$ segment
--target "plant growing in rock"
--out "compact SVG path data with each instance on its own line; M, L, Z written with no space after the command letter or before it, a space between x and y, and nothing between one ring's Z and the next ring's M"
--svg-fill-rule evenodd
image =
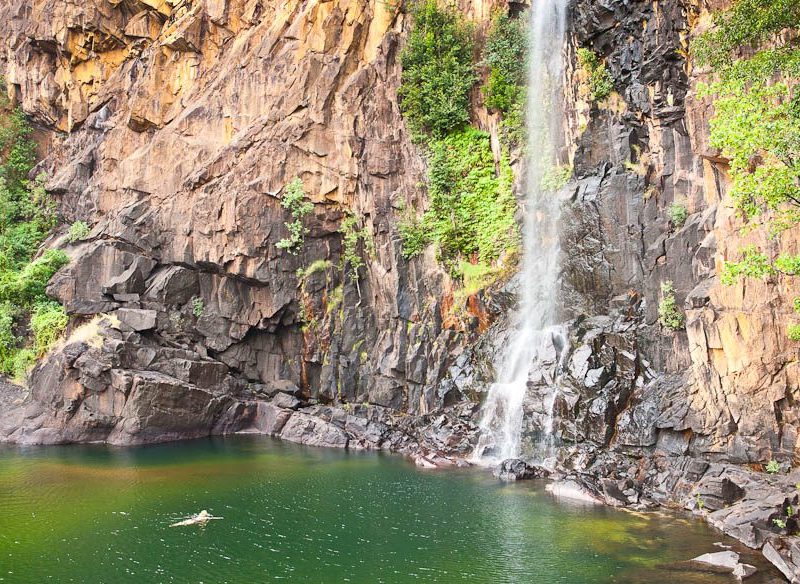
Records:
M191 301L192 311L193 315L197 318L201 317L205 311L205 307L203 299L199 297L194 297Z
M686 207L679 203L673 202L667 210L667 214L672 224L679 229L683 227L688 217L688 211Z
M291 213L292 220L284 224L289 232L289 237L281 239L275 246L279 249L285 250L294 255L295 255L302 246L305 236L308 232L303 223L303 218L313 211L313 203L307 200L301 179L295 178L285 187L283 196L281 202L282 207Z
M488 84L483 88L486 106L508 115L516 105L524 103L524 93L526 70L527 38L524 20L512 18L507 13L499 13L493 20L483 52L483 60L489 68Z
M698 510L702 511L705 507L705 503L700 494L701 493L696 493L695 496L695 505Z
M770 460L765 466L766 472L770 474L775 474L780 472L781 468L779 462L775 460Z
M45 291L48 282L55 272L69 262L68 256L61 250L47 250L37 258L33 259L39 247L56 223L55 203L45 189L46 176L40 173L34 180L27 179L35 163L35 145L30 138L31 128L25 116L18 110L9 110L7 101L0 99L0 372L22 380L27 370L55 341L66 326L67 316L62 307L48 298Z
M34 344L33 349L37 357L42 357L61 336L66 328L69 320L63 306L56 302L52 301L45 301L36 305L31 316L30 323L30 327L34 337Z
M359 270L367 265L359 250L363 246L364 251L369 255L373 256L375 252L374 247L374 241L371 233L366 226L359 226L359 220L355 215L348 213L342 221L340 227L339 231L342 235L342 242L343 246L342 257L342 269L347 270L350 280L358 285L359 279Z
M593 50L586 48L580 48L577 52L578 63L581 69L582 74L586 79L586 88L592 102L601 101L609 97L614 88L614 83L611 74L606 65Z
M69 229L68 234L68 240L72 243L84 240L89 234L91 230L87 223L83 221L77 221L72 223Z
M418 221L411 220L400 225L404 256L410 258L420 253L427 244L435 244L440 259L452 270L457 269L460 261L475 257L479 262L490 264L505 251L518 246L519 234L515 219L516 202L511 189L513 174L507 160L502 159L499 176L496 170L488 135L473 128L469 127L432 143L428 161L428 176L429 208Z
M658 308L659 322L663 327L673 331L677 331L682 329L684 325L684 316L680 311L677 306L674 287L672 281L666 281L661 284L661 293L662 297Z
M402 68L402 79L398 93L401 109L414 136L421 140L428 134L441 138L451 131L464 126L470 119L470 91L478 79L473 61L474 44L473 29L453 7L441 8L435 0L420 0L414 4L411 12L413 24L406 46L401 56Z

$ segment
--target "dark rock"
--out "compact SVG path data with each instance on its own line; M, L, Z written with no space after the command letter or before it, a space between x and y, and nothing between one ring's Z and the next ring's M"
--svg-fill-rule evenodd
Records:
M531 465L521 459L506 459L497 467L493 471L494 476L504 481L512 481L545 478L549 475L549 472L541 466Z
M272 401L273 405L279 408L294 410L298 409L302 402L297 398L289 394L283 393L278 393Z
M122 330L143 331L155 328L157 316L156 311L152 310L146 310L125 308L121 308L113 313L119 319Z

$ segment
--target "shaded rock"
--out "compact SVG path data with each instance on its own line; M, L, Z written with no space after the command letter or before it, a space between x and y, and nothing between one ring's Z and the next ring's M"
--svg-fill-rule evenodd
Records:
M291 411L279 408L272 404L261 402L255 403L255 410L252 421L251 429L257 432L272 436L280 434L286 423L292 415Z

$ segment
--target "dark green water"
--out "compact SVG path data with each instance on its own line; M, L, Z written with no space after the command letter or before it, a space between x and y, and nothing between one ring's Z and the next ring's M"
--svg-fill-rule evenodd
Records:
M601 507L556 503L540 484L501 485L483 470L421 472L399 457L304 448L263 438L245 437L129 449L78 446L23 449L0 449L0 582L150 583L154 582L251 583L277 581L339 583L415 582L558 583L730 583L731 577L675 571L664 565L713 550L722 537L700 523L665 515L636 515ZM170 524L204 508L225 519L203 526L171 528ZM748 584L769 581L764 570Z

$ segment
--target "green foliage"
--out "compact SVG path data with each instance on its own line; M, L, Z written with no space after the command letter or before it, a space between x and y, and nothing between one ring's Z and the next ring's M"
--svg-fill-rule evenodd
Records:
M557 191L563 188L569 181L573 172L573 167L566 165L551 165L543 174L540 183L540 188L544 191Z
M524 100L521 100L505 113L500 123L499 136L501 143L509 149L525 144L527 139L527 130L525 122L525 107Z
M37 357L43 356L55 342L59 339L66 328L69 320L64 308L58 302L50 301L45 301L36 305L31 315L30 322L30 326L34 339L34 351Z
M9 302L22 307L31 307L36 303L47 299L45 290L50 279L58 270L69 262L69 258L63 251L51 249L45 251L39 258L27 264L18 272L0 272L0 302Z
M730 160L731 197L747 221L764 227L772 237L797 225L800 220L800 101L797 92L800 75L800 53L794 40L800 28L800 3L796 0L736 0L730 8L714 15L714 27L693 42L693 55L699 64L711 66L716 75L714 82L702 89L701 95L713 95L715 115L710 124L710 143ZM752 245L742 250L742 259L737 262L725 262L721 276L723 283L730 285L742 277L763 278L779 274L794 276L800 274L800 256L781 254L773 260ZM800 340L800 325L790 324L786 335L792 340ZM745 47L752 56L748 58L738 58Z
M730 195L737 207L741 209L747 219L752 219L767 211L772 211L769 228L774 233L795 225L800 217L800 187L797 183L797 177L800 172L800 115L795 115L790 85L783 83L766 83L747 81L737 78L727 78L710 86L706 91L715 95L715 115L710 124L710 142L730 160L730 176L732 180Z
M679 203L672 203L667 211L668 216L673 225L677 228L683 227L688 217L688 211L686 207Z
M692 48L694 56L701 65L709 64L716 69L725 68L733 62L733 53L739 48L745 46L757 46L773 38L784 29L797 28L800 21L800 4L795 0L738 0L732 6L714 15L714 28L694 41Z
M461 261L458 268L458 274L462 281L462 287L458 292L459 296L465 298L474 294L486 288L496 281L499 269L482 263L474 264L465 261Z
M721 277L722 283L726 285L734 285L741 277L764 278L778 274L783 274L789 276L796 276L800 274L800 256L794 256L787 254L781 254L772 263L765 254L758 251L755 246L751 245L741 249L742 259L737 262L725 262ZM798 299L794 300L794 309L798 309Z
M780 470L780 464L775 460L770 460L765 467L766 472L770 474L777 474Z
M56 224L55 204L45 190L45 175L39 175L32 181L28 179L35 161L35 143L30 139L31 127L21 111L9 111L5 102L0 102L0 373L23 379L27 371L60 335L66 326L68 318L61 306L47 298L46 285L54 273L68 262L66 254L59 250L46 250L38 259L32 260L42 242Z
M341 223L340 230L339 230L343 237L343 251L342 260L344 269L349 268L348 272L351 281L356 282L359 280L359 270L367 265L361 253L359 248L363 246L364 250L370 255L374 255L374 241L371 234L366 225L359 228L359 219L354 215L348 213Z
M725 262L722 271L721 280L724 285L733 285L742 277L763 278L774 274L775 270L767 257L752 245L742 249L742 259L737 262Z
M205 307L203 299L199 297L194 297L191 301L193 315L197 318L199 318L203 315L205 311Z
M281 239L275 246L279 249L288 251L295 256L303 244L305 235L308 233L308 229L304 227L302 219L307 215L313 211L313 203L307 201L301 178L296 178L285 187L283 196L281 202L282 207L290 212L292 220L284 224L289 232L289 237Z
M478 79L472 59L474 48L473 29L454 8L440 8L435 0L419 0L412 8L413 27L401 57L402 67L402 79L398 93L401 109L413 134L419 139L428 133L440 138L452 130L462 127L469 121L469 92Z
M696 493L695 496L695 501L697 509L701 511L705 508L705 503L700 494L701 493Z
M512 192L513 173L507 160L502 159L499 175L496 171L488 135L473 128L469 127L432 143L428 159L428 186L430 207L418 221L406 220L400 226L404 257L410 258L420 253L427 244L436 244L440 259L452 268L457 267L460 260L475 257L480 263L491 264L503 251L517 246L519 236L514 216L517 205Z
M774 518L773 520L773 524L780 529L785 529L786 527L786 521L778 518Z
M89 234L91 230L87 223L83 221L76 221L70 226L68 234L68 240L72 243L84 240Z
M398 229L402 243L402 255L407 260L414 258L421 254L430 243L431 239L430 234L426 232L423 222L417 220L413 215L410 214L399 222Z
M587 48L580 48L577 52L578 62L587 79L588 89L592 101L601 101L605 99L610 95L614 88L614 82L610 72L605 63L603 63L595 52Z
M659 321L662 326L673 331L681 330L684 325L684 316L680 311L677 306L673 284L671 281L666 281L661 284L661 292L662 298L658 306Z
M527 42L525 24L522 19L513 19L503 12L494 18L484 49L483 58L489 69L489 77L484 91L487 107L499 110L504 114L509 113L515 106L524 102L524 91L526 75L526 64Z

